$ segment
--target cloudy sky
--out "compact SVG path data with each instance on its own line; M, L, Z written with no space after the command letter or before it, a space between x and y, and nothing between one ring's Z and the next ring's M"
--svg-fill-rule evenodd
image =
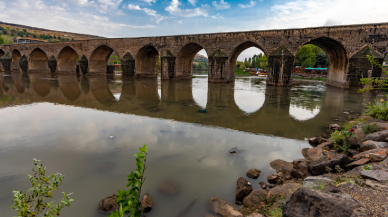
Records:
M0 0L0 21L27 25L31 26L72 32L92 34L107 37L129 37L171 35L239 31L273 29L296 28L333 25L354 24L381 22L388 22L388 4L386 0L250 0L108 0ZM249 56L259 50L250 49L241 56Z

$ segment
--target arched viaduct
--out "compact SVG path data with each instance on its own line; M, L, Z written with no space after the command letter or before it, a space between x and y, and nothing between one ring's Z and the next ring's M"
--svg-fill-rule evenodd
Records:
M381 76L381 69L372 66L366 58L367 54L371 55L381 62L387 52L388 38L388 23L370 24L311 28L221 33L154 37L98 39L89 40L45 43L8 45L0 46L2 69L9 70L48 71L60 73L80 71L85 74L101 73L105 74L111 72L107 66L107 60L112 52L116 51L122 61L123 70L125 74L137 77L156 77L158 72L157 65L157 58L161 56L161 79L186 79L192 77L192 65L193 59L197 52L204 49L209 57L209 82L233 82L237 56L248 47L256 47L262 50L268 57L268 71L267 84L281 86L290 85L294 66L294 58L297 52L303 45L312 44L319 46L327 53L330 63L327 84L343 88L360 85L360 78L369 76L376 77Z

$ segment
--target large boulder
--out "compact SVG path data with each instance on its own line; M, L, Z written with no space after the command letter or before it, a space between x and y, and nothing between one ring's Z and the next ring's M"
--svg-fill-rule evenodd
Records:
M387 156L385 155L372 153L370 154L369 155L370 161L372 162L376 162L383 161Z
M296 183L289 183L283 185L277 186L269 190L268 194L266 198L267 202L269 202L275 198L273 197L280 197L285 198L292 195L294 192L302 186Z
M379 149L375 149L367 151L354 155L352 159L354 160L358 160L362 158L370 158L370 154L377 154L385 156L387 156L387 149L381 149L377 148Z
M218 214L222 217L243 217L243 214L242 214L224 200L222 198L216 197L211 197L209 200L209 204L212 211Z
M278 159L276 160L275 160L271 162L270 161L270 166L277 172L292 172L293 168L293 164L285 161L283 160Z
M257 190L252 191L248 196L244 198L243 203L244 206L248 208L257 208L260 203L263 200L261 199L266 199L268 192L267 190L262 190L257 189Z
M360 150L363 151L371 150L379 148L387 148L388 144L388 143L384 142L380 142L369 140L367 141L366 141L360 144Z
M235 200L236 204L242 204L243 199L250 194L253 190L252 186L251 185L245 178L241 177L240 177L237 182L237 187L235 196Z
M311 148L307 151L306 155L308 156L306 158L310 160L315 161L321 159L325 157L324 154L323 149L319 147L314 147L316 148Z
M297 159L293 161L293 170L291 174L295 177L300 179L304 179L305 178L309 175L308 164L305 159Z
M303 187L314 188L320 187L319 186L320 184L329 185L327 184L335 183L335 181L329 178L322 176L310 176L306 178L305 178L303 182Z
M375 126L381 130L388 130L388 123L382 122L371 122L370 125L374 125Z
M385 131L381 131L370 134L366 136L365 135L365 140L382 141L387 141L384 139L388 138L388 130L383 130Z
M335 172L335 166L339 165L339 166L343 167L347 164L349 160L345 154L339 154L329 157L327 156L319 160L311 162L308 166L311 173L311 174L315 176L320 175L327 173L327 167L331 168L333 172L334 170Z
M370 179L375 180L380 182L383 181L388 181L388 172L387 172L383 170L365 170L367 171L361 170L363 171L359 171L359 174L365 179Z
M364 205L353 199L350 195L346 194L330 193L325 193L315 190L308 188L302 187L297 190L283 207L283 217L346 217L350 217L355 209L359 208L364 206Z
M249 178L256 179L260 176L261 172L260 170L256 169L251 169L249 170L248 170L246 174Z
M363 165L369 162L371 160L368 158L362 158L358 160L351 163L345 166L348 167L346 168L352 169L359 166Z

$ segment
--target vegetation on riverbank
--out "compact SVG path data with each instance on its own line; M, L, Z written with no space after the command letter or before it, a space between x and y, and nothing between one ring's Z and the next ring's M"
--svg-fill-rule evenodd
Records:
M252 74L250 72L239 69L236 69L235 74L235 75L242 76L252 76Z
M326 78L314 78L300 77L293 77L293 79L308 80L315 80L322 81L326 81Z

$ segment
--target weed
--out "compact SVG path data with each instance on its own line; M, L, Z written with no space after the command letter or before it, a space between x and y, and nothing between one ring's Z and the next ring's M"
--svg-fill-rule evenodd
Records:
M379 127L375 124L368 124L364 125L361 127L365 135L373 133L379 131Z
M362 167L364 168L363 169L364 171L371 170L373 166L371 165L366 165Z

